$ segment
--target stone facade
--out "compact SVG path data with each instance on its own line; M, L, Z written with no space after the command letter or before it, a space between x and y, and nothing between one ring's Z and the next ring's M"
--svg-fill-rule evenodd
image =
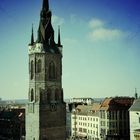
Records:
M54 32L51 23L51 12L49 9L48 1L44 0L40 16L40 22L38 32L38 37L36 42L34 42L33 29L32 31L31 42L29 45L29 93L28 95L29 101L26 108L26 139L29 140L65 140L66 138L66 106L63 100L62 77L62 47L60 39L60 30L59 28L58 40L58 44L55 43L54 38Z

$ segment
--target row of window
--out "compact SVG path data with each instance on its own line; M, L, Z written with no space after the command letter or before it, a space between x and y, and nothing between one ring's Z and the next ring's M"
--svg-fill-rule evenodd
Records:
M32 59L30 66L30 73L31 71L30 79L32 80L34 76L34 73L41 73L42 69L42 63L40 59L34 64L34 62ZM48 76L49 74L49 79L56 79L56 70L54 62L50 62L49 67L49 71ZM35 64L35 69L34 67Z
M88 140L99 140L98 136L97 138L94 136L88 136Z
M100 112L100 116L103 120L104 119L106 118L106 114L107 112L107 119L111 119L114 120L118 118L121 119L127 119L128 113L129 112L122 110L118 111L114 111L104 112L106 111L102 110Z
M91 121L98 121L98 118L85 117L79 117L79 120L88 121L86 120Z
M79 125L84 126L93 127L94 128L98 128L98 124L86 123L79 122Z
M134 136L135 138L139 138L140 140L140 135L139 134L135 134Z
M79 128L79 132L88 133L89 134L98 135L98 131L90 130L88 130L84 128Z
M91 134L98 135L98 131L88 130L88 133Z
M51 99L52 93L51 89L48 89L47 92L41 91L41 88L40 91L40 97L41 101L45 103L47 100L49 102ZM35 90L31 89L30 96L30 102L33 102L35 100L35 96L34 91ZM54 96L56 102L57 101L60 99L60 94L58 89L56 89L55 92L55 98Z

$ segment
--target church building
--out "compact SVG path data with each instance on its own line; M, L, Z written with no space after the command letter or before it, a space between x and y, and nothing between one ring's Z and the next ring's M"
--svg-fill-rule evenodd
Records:
M33 28L32 27L31 41L28 47L29 47L29 82L28 103L26 109L26 140L66 140L66 106L63 99L62 78L62 50L63 46L61 45L60 34L60 27L58 30L58 42L56 43L54 39L54 30L51 23L52 14L49 8L49 4L48 0L43 0L42 9L40 13L40 19L36 41L34 38Z

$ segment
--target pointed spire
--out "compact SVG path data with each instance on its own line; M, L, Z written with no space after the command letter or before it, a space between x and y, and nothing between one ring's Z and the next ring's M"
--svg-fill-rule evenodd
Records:
M135 87L135 99L138 99L137 87L136 89Z
M49 10L49 4L48 0L43 0L42 10L43 9L47 11Z
M60 26L58 26L58 47L61 47L61 43L60 30Z
M34 43L34 33L33 29L33 25L32 23L32 28L31 41L31 45L35 44Z

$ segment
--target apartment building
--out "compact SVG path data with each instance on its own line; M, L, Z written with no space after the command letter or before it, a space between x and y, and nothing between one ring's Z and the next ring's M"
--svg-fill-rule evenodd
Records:
M100 118L101 137L101 139L114 140L129 140L130 138L129 129L130 131L129 120L129 109L131 106L134 100L134 98L126 97L117 97L113 98L105 98L103 102L102 101L101 106L99 110Z
M98 112L99 113L98 111L97 111L100 106L99 104L95 104L91 105L78 105L76 109L73 112L71 117L72 123L72 136L74 137L81 138L85 138L91 140L98 140L100 137L100 120Z
M140 140L140 99L138 99L134 101L134 103L129 110L130 120L130 140Z

